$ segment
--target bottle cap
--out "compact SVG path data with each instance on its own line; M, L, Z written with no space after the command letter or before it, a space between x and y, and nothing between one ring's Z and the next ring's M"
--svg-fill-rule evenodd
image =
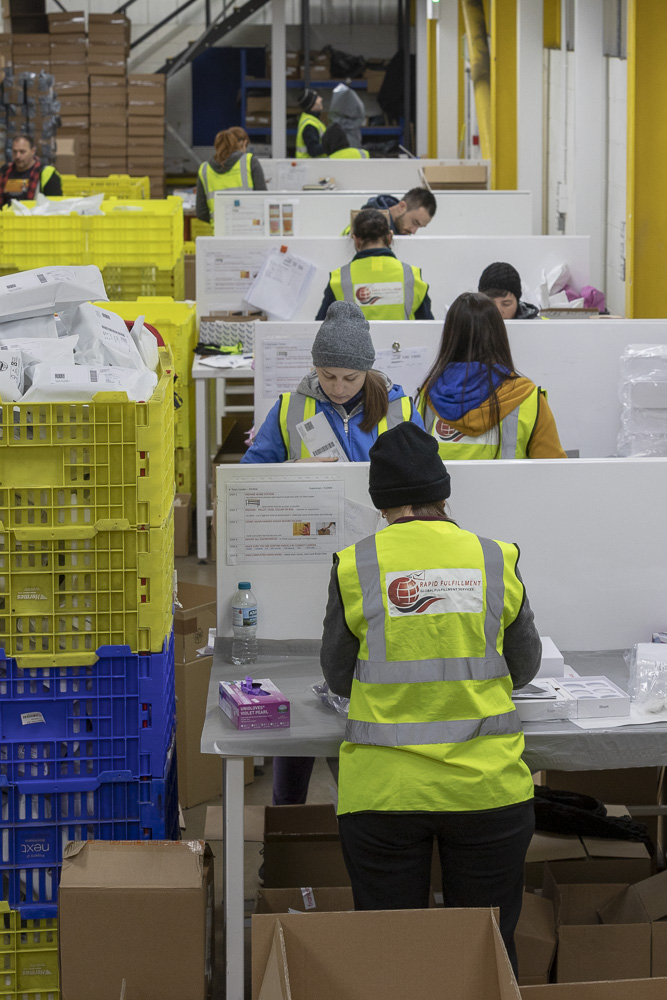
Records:
M239 582L238 585L238 589L241 590L250 590L252 585L248 582Z

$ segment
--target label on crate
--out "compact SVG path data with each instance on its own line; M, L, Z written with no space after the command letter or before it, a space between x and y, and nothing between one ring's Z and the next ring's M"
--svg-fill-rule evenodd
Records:
M39 588L35 586L28 586L16 594L16 600L27 600L31 601L38 600L47 600L46 594Z
M23 726L39 723L45 723L45 719L42 713L37 711L34 711L21 714L21 722Z

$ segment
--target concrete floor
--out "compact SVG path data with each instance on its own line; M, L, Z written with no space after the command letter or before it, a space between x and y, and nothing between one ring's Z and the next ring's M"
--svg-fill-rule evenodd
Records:
M224 1000L224 972L223 929L221 903L222 897L222 841L209 841L215 860L215 892L216 902L215 963L214 984L212 1000ZM250 996L250 915L254 908L254 901L259 887L258 870L261 863L260 845L247 842L244 863L244 890L246 918L246 997ZM215 586L216 567L214 563L200 564L195 556L176 559L176 568L179 581ZM253 783L245 787L245 804L262 805L271 804L272 772L271 758L266 758L262 769L264 774L257 774ZM309 802L316 803L332 802L332 775L324 759L317 759L309 788ZM181 836L185 839L203 839L204 835L207 807L216 805L222 808L221 796L208 802L183 811L185 826Z

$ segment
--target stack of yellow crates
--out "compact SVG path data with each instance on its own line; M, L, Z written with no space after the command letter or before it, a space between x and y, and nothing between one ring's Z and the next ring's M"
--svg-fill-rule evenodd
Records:
M17 910L10 910L7 901L0 901L0 997L4 1000L23 1000L27 998L41 998L55 1000L59 997L59 975L57 921L56 916L40 919L24 919Z
M80 177L69 174L61 174L63 194L66 198L90 196L100 193L122 199L151 199L149 176L140 177L125 175L110 175L106 177Z
M3 273L9 273L57 264L76 265L96 264L102 271L107 292L111 300L135 299L139 296L170 296L177 300L184 297L183 199L173 196L163 200L136 200L111 197L104 200L101 207L103 215L81 216L74 213L66 216L46 216L16 215L10 210L0 213L0 240L3 250Z

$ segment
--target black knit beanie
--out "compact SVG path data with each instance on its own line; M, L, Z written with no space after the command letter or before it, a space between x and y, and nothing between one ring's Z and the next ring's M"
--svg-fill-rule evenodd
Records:
M436 439L410 421L405 421L395 427L379 435L370 450L369 492L374 505L378 509L425 503L447 499L451 494L450 477L440 457Z
M315 90L306 88L300 95L297 102L302 111L309 112L315 103L319 95Z
M520 300L522 292L520 274L511 264L504 262L496 262L491 264L483 271L478 284L478 291L482 293L495 290L509 292L515 295L516 299Z

